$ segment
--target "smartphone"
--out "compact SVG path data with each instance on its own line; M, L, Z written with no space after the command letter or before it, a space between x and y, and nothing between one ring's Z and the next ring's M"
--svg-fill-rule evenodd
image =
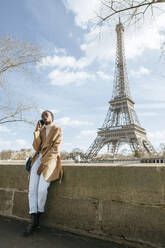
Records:
M39 121L42 126L45 124L43 120L42 119L40 120Z

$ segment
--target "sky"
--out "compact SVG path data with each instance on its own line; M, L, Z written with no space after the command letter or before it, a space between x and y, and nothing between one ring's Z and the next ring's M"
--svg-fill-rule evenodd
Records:
M29 75L23 75L20 73L9 73L5 75L5 79L12 94L13 103L20 101L26 104L33 104L37 107L32 111L26 114L29 120L39 120L42 110L49 109L55 114L55 124L63 128L63 143L61 149L70 152L75 148L79 148L86 151L95 138L97 133L97 129L101 127L104 121L112 95L112 91L114 79L116 39L115 25L119 22L115 19L102 26L96 25L97 21L96 15L100 10L99 0L82 1L78 0L7 0L1 1L0 16L0 37L9 36L16 40L24 40L38 45L45 56L33 69L33 73ZM148 139L149 139L157 150L161 143L165 143L165 81L164 62L161 55L161 47L165 39L164 25L165 21L165 16L163 12L155 14L155 18L151 20L148 16L145 23L138 26L132 25L125 28L124 37L126 59L128 75L132 98L135 103L135 109L139 118L142 127L146 129ZM0 124L0 150L5 150L9 149L16 150L32 147L34 126L23 123ZM5 99L1 94L0 100L3 105Z

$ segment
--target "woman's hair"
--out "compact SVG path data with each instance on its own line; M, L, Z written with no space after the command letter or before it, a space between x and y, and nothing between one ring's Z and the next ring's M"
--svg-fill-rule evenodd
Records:
M54 115L51 111L47 110L46 110L42 112L41 117L42 118L44 113L47 112L49 112L51 114L52 120L53 122L54 120Z

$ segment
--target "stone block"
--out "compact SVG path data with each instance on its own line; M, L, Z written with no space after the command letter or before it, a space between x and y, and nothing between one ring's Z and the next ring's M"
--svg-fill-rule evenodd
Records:
M18 190L27 190L28 186L28 174L25 170L25 165L12 165L3 164L5 165L0 165L0 169L1 173L0 174L0 188L14 188Z
M102 200L111 200L122 201L127 202L128 201L150 204L164 204L164 183L165 181L162 175L165 171L165 168L161 169L161 171L157 170L156 166L154 167L122 166L88 166L69 166L64 168L65 174L64 182L61 186L57 183L53 186L55 194L59 197L71 197L75 199L79 199L94 198Z
M80 231L91 232L96 235L100 235L104 234L108 237L123 237L127 240L136 241L143 243L153 244L157 247L165 247L164 241L165 225L165 167L154 165L130 165L126 166L118 165L99 165L95 166L91 165L70 165L64 166L64 171L65 175L63 183L60 185L56 182L52 182L48 192L48 196L45 213L41 219L41 223L50 226L63 228L71 231L77 229ZM1 202L0 209L0 214L7 215L11 215L23 218L29 218L28 195L27 191L28 187L28 175L25 170L24 165L0 165L0 198Z
M12 191L8 191L4 189L5 190L0 190L0 214L3 215L7 215L5 216L11 215L13 203L12 199L13 195L13 192Z
M114 236L123 237L127 240L134 241L144 242L150 244L154 244L158 247L165 243L164 237L165 229L165 213L164 209L152 206L139 205L135 205L127 203L107 201L103 203L103 212L102 225L102 229L105 234Z
M51 198L51 195L49 195L48 200L46 207L46 213L44 217L43 215L43 220L46 225L51 226L55 226L59 224L59 225L72 229L79 229L87 231L92 231L97 228L96 227L97 203L98 204L95 200L90 200L86 199L86 200L63 198L56 198L58 197Z
M12 215L23 218L29 218L29 209L28 198L28 194L24 192L14 192L13 204L13 208Z

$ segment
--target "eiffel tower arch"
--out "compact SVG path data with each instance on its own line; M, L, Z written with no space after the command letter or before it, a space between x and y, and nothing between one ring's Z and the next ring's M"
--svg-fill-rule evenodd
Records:
M108 149L108 151L114 155L118 153L119 148L122 143L127 143L130 147L133 152L138 151L147 153L151 153L155 152L154 148L150 142L147 138L145 129L141 125L139 121L138 117L134 108L134 102L131 97L128 78L126 63L124 47L124 25L120 22L116 25L117 41L115 72L113 91L112 96L107 114L102 127L98 129L97 136L94 141L88 149L86 153L87 157L92 157L96 156L101 149L106 145Z

